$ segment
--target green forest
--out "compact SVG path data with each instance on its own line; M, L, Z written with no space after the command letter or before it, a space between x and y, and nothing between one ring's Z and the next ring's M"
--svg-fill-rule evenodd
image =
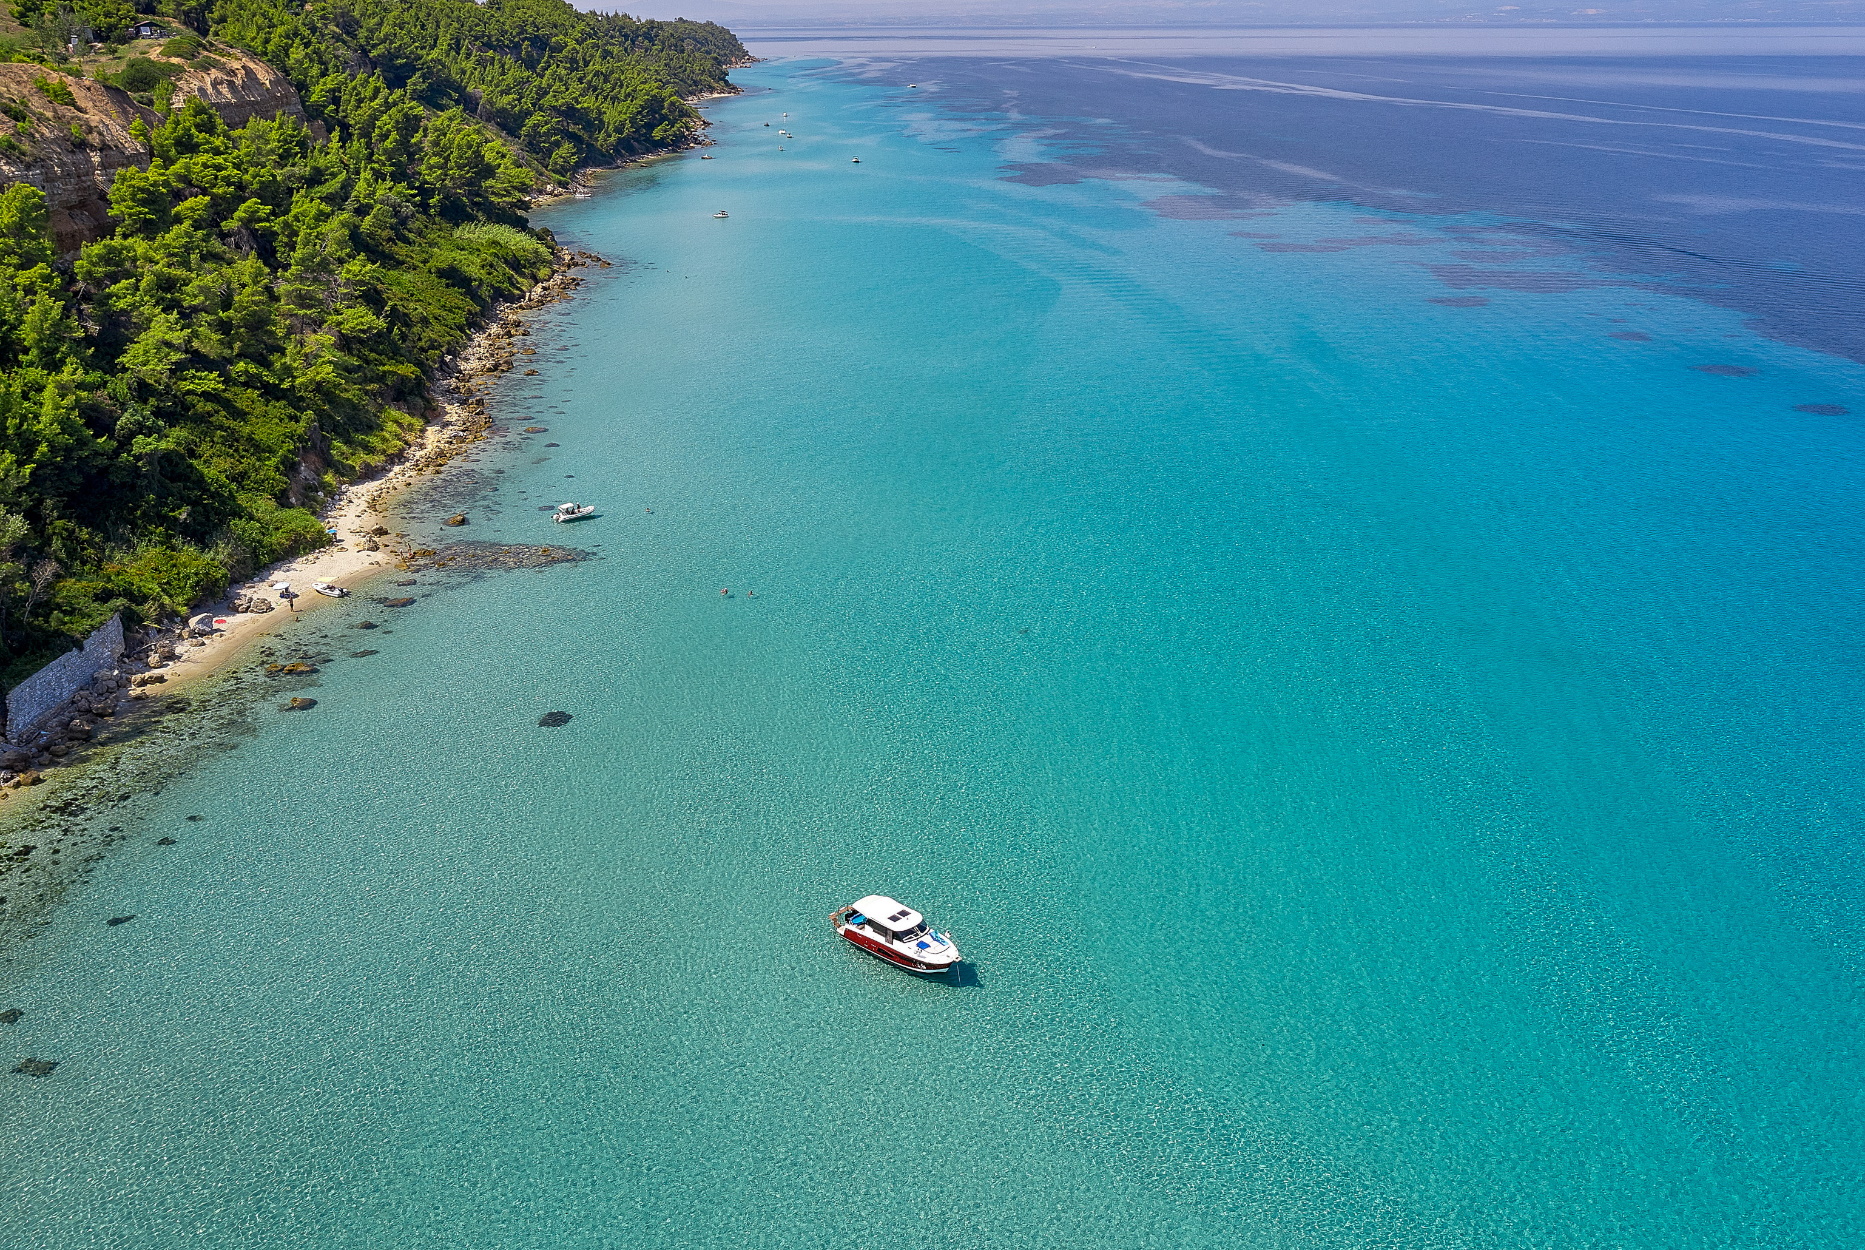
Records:
M577 167L680 143L698 122L682 96L727 89L725 69L745 52L720 26L580 13L559 0L311 0L227 0L199 5L183 0L166 15L195 31L194 54L241 48L284 70L302 93L311 126L288 117L231 128L197 99L170 109L158 92L159 123L132 131L153 150L148 169L124 169L108 191L114 232L72 256L54 255L43 194L24 181L0 188L0 675L15 681L119 609L137 619L182 612L262 565L327 541L312 512L292 505L294 473L301 497L384 461L420 426L431 371L498 299L519 293L550 272L551 241L525 224L527 196ZM138 13L122 0L79 0L73 7L103 40L119 35ZM15 56L43 61L48 99L61 87L59 57L16 40ZM14 13L24 27L46 21L45 0L21 0Z

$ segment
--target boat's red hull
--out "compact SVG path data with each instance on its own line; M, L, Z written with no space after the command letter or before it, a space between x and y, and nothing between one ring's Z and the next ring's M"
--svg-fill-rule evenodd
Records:
M940 975L950 972L956 967L957 963L935 966L922 964L889 948L852 927L841 927L837 930L843 938L859 948L902 968L925 975Z

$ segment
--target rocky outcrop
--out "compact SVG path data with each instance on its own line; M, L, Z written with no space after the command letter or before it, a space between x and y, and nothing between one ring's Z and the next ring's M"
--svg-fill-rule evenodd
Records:
M228 60L228 64L189 71L176 81L173 102L178 105L191 97L200 99L215 109L229 127L239 127L256 118L269 119L285 116L306 120L301 98L284 74L264 62L248 57L232 59L230 53L217 49L215 57Z
M0 183L28 182L45 191L54 245L65 256L108 233L108 189L121 168L148 166L150 147L132 137L129 126L139 118L151 128L160 122L154 110L135 103L127 93L87 78L61 74L36 64L0 64L0 101L28 115L21 128L9 117L3 124L14 129L11 150L0 149ZM301 97L282 73L257 59L216 48L213 64L186 71L175 82L173 102L199 98L215 109L230 126L240 126L253 119L286 116L305 118ZM37 85L42 80L68 90L73 104L57 102Z

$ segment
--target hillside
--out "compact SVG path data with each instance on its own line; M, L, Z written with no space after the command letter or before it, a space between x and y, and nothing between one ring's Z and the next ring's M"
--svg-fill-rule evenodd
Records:
M14 64L0 65L0 105L12 130L0 143L0 429L0 669L13 679L117 609L143 618L178 612L259 566L326 541L308 505L319 492L397 452L423 420L428 376L496 300L522 291L550 271L550 243L527 229L523 210L534 193L573 168L691 142L700 123L682 95L730 89L724 72L744 51L721 27L582 14L557 0L366 0L296 6L272 0L227 0L184 15L206 33L137 44L106 42L75 62L49 55L57 40L16 39ZM126 32L134 14L99 3L78 6L100 37ZM27 2L18 16L43 32L50 19Z

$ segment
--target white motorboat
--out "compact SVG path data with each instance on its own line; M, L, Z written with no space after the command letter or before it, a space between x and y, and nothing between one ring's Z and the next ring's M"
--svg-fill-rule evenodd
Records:
M313 582L313 589L321 595L334 598L340 598L349 596L351 592L346 589L324 581Z
M716 219L723 219L729 217L729 215L725 210L721 210L714 213L713 216Z
M888 896L869 895L830 914L830 920L837 933L850 943L893 964L917 973L936 975L954 971L963 957L948 933L933 932L921 914Z
M573 502L567 502L558 506L552 517L552 521L560 523L577 521L593 514L596 510L595 505L584 505Z

